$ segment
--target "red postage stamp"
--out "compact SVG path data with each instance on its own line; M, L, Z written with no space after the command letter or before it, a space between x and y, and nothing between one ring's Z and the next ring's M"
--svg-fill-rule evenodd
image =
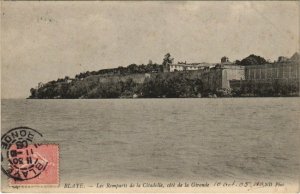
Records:
M59 144L44 144L43 135L36 130L28 127L17 127L6 132L1 138L1 168L2 172L6 174L9 178L9 183L11 186L15 186L19 185L23 186L36 185L49 185L54 186L59 185Z
M10 174L15 178L11 178L10 183L12 185L59 185L59 146L56 144L43 144L39 145L33 144L35 145L29 145L25 148L19 149L14 145L10 148L9 152Z

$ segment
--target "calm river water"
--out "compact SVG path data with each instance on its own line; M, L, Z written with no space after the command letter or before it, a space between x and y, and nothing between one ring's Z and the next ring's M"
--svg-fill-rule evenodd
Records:
M299 134L300 98L225 98L221 99L119 99L79 100L2 100L2 134L12 128L20 126L26 126L36 129L44 135L45 141L60 144L60 178L62 183L71 179L80 181L87 180L104 180L115 179L126 180L130 179L181 180L189 179L193 180L234 179L244 180L251 179L291 179L298 180L299 164Z

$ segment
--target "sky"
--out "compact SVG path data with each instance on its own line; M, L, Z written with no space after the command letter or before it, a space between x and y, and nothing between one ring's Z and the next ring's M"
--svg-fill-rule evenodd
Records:
M165 54L170 53L175 62L179 61L196 62L219 62L222 56L227 56L232 61L245 58L251 54L259 55L271 60L275 60L280 56L290 56L299 50L299 1L286 2L272 1L261 1L257 2L243 1L236 2L224 1L207 2L203 1L198 2L192 1L186 2L174 1L162 2L158 1L128 2L75 1L49 2L33 1L29 2L17 1L2 1L1 14L1 98L25 98L30 95L29 88L36 87L39 82L46 82L67 76L73 77L80 72L90 71L121 66L126 66L133 63L138 64L147 64L149 60L160 64Z

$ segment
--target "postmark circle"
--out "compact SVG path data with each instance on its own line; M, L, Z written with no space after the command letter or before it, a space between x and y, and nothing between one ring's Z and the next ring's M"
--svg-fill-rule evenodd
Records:
M32 179L40 175L45 169L48 163L46 159L41 156L36 151L40 145L43 135L36 130L28 127L18 127L10 130L1 136L1 170L10 178L20 181Z

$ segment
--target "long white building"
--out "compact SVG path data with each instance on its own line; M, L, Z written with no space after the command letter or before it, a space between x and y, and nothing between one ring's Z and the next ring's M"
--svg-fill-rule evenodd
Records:
M170 69L170 72L179 71L183 71L198 70L208 68L214 67L215 65L216 64L202 63L178 63L176 64L171 64L169 65Z

